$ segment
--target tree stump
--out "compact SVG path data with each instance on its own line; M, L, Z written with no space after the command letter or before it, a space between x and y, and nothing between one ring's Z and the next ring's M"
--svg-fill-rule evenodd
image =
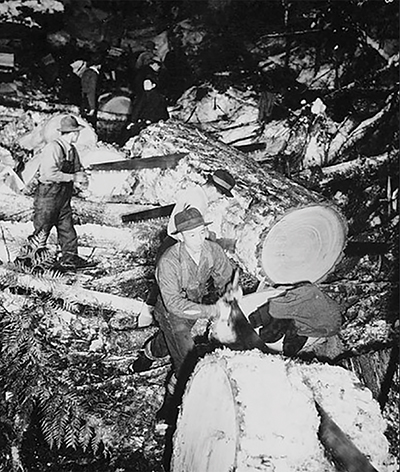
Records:
M362 387L355 375L342 368L317 363L309 365L275 356L263 354L256 350L243 352L236 352L224 349L207 356L198 363L187 385L174 435L171 468L171 472L228 472L234 470L238 472L271 471L280 472L305 471L309 472L336 471L320 440L321 417L319 411L320 406L332 418L354 445L379 472L396 471L396 460L388 453L388 442L384 435L386 424L370 391Z

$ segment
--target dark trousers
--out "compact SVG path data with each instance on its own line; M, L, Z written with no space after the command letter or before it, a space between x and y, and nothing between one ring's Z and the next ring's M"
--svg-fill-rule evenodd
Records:
M162 330L160 329L153 337L146 341L144 348L146 353L148 357L153 358L162 358L168 355L169 352L165 338ZM158 250L155 261L156 266L158 262L163 253L170 247L177 243L177 240L173 238L168 235L163 241L161 245ZM156 304L159 293L159 289L158 285L155 281L151 288L147 298L146 303L151 306L155 306Z
M67 183L53 183L47 184L39 183L35 193L33 222L34 230L33 236L43 233L47 239L53 226L57 228L58 241L61 248L63 261L71 261L78 253L78 243L77 234L74 228L73 224L71 202L73 187L73 183Z
M160 300L158 300L156 307L155 315L160 327L160 332L163 336L163 340L168 353L170 354L173 366L176 376L178 377L183 364L189 354L193 351L195 346L194 341L191 335L191 330L196 320L190 320L178 317L168 313ZM159 334L155 339L158 339L156 346L160 348L160 343L158 338Z

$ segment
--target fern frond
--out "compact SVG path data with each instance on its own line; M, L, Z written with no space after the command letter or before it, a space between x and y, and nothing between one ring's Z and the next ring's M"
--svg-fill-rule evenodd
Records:
M82 426L79 433L79 440L80 444L84 451L87 451L91 443L91 440L94 433L93 432L93 428L90 426L88 421L85 421Z
M71 423L67 423L64 434L63 443L67 448L77 449L79 445L79 430L77 431L76 427L74 427Z
M44 230L41 230L38 234L30 236L29 239L29 244L31 247L34 252L38 249L45 248L48 236Z

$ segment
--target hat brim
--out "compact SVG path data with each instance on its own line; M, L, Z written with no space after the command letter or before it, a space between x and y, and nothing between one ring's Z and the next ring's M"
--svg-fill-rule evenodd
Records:
M65 128L67 129L60 128L56 129L60 132L66 133L70 132L79 131L84 128L84 126L79 124L78 127L72 128Z
M209 183L213 184L221 193L228 197L233 198L233 195L230 190L227 189L220 185L213 179L213 175L209 175L208 178Z
M190 227L183 229L185 230L176 230L173 232L171 232L171 235L175 235L182 232L190 231L197 228L201 226L208 226L212 224L212 222L203 222L205 223L197 224L193 225L193 227L189 226Z

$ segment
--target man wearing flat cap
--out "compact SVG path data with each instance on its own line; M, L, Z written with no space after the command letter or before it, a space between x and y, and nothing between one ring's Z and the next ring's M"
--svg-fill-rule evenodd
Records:
M162 254L156 268L156 278L160 291L155 308L155 317L164 336L172 362L174 375L172 375L167 385L167 393L165 399L164 407L159 414L159 419L164 419L163 414L168 414L174 391L177 378L182 375L183 365L187 364L188 356L196 352L195 344L191 334L191 330L197 320L202 318L212 320L220 314L220 303L208 305L203 303L203 298L208 294L208 281L212 278L217 294L222 295L225 291L226 287L231 281L233 270L230 262L221 246L215 242L206 239L209 222L205 222L203 217L198 209L191 207L175 215L175 224L176 228L174 235L178 240L177 244L170 247Z
M27 239L30 240L40 234L47 239L52 228L56 227L62 255L58 269L63 270L71 270L93 266L93 264L86 261L78 256L78 244L77 235L73 223L71 201L74 184L81 187L87 185L87 176L83 171L82 166L75 144L83 127L73 115L62 117L60 122L59 137L45 146L42 152L38 173L38 185L35 192L34 201L34 213L33 217L34 233Z

